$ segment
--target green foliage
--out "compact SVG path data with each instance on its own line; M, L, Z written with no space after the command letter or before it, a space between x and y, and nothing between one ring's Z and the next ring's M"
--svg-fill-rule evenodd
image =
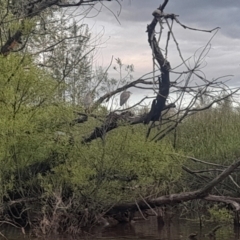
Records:
M179 127L177 131L177 148L182 150L189 155L197 157L201 159L212 161L221 162L221 164L229 164L240 155L239 147L240 141L239 137L240 131L239 112L233 109L215 108L216 109L211 109L204 112L200 112L194 115L189 118L184 122Z
M0 162L2 166L0 173L1 186L0 190L2 201L25 198L37 198L42 200L33 205L31 209L38 209L38 214L47 214L52 217L57 211L61 213L59 206L65 206L71 202L68 212L73 212L83 217L83 212L87 209L93 220L97 212L102 212L118 202L133 201L149 196L153 197L181 190L181 166L183 158L172 157L173 150L171 143L167 141L157 143L145 141L145 130L138 126L132 127L127 125L112 132L104 138L93 142L89 145L83 145L80 137L85 135L100 123L95 119L90 119L87 123L73 126L69 123L74 119L73 110L71 106L59 100L58 95L58 85L49 75L35 66L30 56L17 54L12 54L5 58L1 57L0 83L2 87L0 93L0 112L1 116L0 125ZM95 109L95 113L104 115L108 112L103 106ZM27 210L29 215L32 210Z
M171 157L170 153L174 151L171 145L167 142L155 143L145 142L142 132L131 133L135 130L127 127L107 136L104 142L97 141L88 146L84 146L76 143L72 150L68 154L68 160L65 165L59 166L53 170L58 174L50 177L54 186L50 189L59 189L61 184L59 185L60 182L68 185L78 197L78 201L83 201L82 209L86 204L96 212L103 208L107 208L117 202L129 201L133 201L141 196L147 196L152 195L156 196L181 190L181 170L180 172L181 162L179 159ZM91 201L91 206L88 205Z
M74 105L82 105L84 96L90 89L90 84L92 77L92 68L91 64L92 59L91 55L94 49L93 43L91 39L91 35L89 31L88 25L78 22L64 11L59 9L58 14L52 16L47 12L41 20L40 18L38 24L35 30L37 32L30 39L28 50L30 53L33 49L39 53L38 58L35 59L49 75L51 75L58 83L58 94L59 100L70 102ZM43 47L49 50L47 51L42 51Z
M233 219L233 215L232 212L225 208L219 208L219 205L215 204L217 205L215 205L207 211L210 213L210 220L215 222L228 223L232 223Z
M82 145L80 136L86 131L86 128L91 128L97 124L89 122L83 125L78 125L71 127L70 132L74 139L74 144L69 144L69 137L61 134L58 139L54 141L48 140L44 146L45 150L50 152L47 155L42 149L39 153L37 147L35 151L37 157L42 150L42 159L39 158L35 159L38 164L41 160L45 164L44 158L51 162L50 170L44 174L40 173L32 176L26 180L25 176L21 174L22 184L21 188L16 182L14 176L15 171L13 171L12 186L7 189L12 190L19 186L18 192L21 196L36 197L41 200L37 203L33 203L32 208L38 209L36 214L42 214L48 219L49 223L55 225L60 223L63 214L72 228L74 225L76 228L96 221L96 216L100 213L104 212L117 203L122 202L132 202L147 197L153 197L174 192L181 191L182 187L181 176L182 178L181 166L183 159L179 159L172 156L173 149L170 143L166 141L160 143L146 142L144 135L145 130L138 127L134 127L126 126L111 133L103 140L97 140L88 145ZM32 210L27 210L30 217ZM25 150L31 152L31 150L24 147ZM29 166L29 162L24 166ZM86 211L88 216L86 221Z
M160 142L146 141L145 136L147 129L143 126L123 126L107 134L103 139L99 139L89 144L82 144L82 138L102 122L96 119L91 119L86 123L73 126L71 123L74 118L73 110L82 111L81 105L87 92L92 92L93 98L100 94L110 91L131 81L134 70L134 65L124 65L118 57L114 69L119 75L118 79L109 78L108 74L100 67L93 73L89 54L93 51L91 35L87 26L83 24L78 26L76 22L59 13L59 21L55 21L50 13L45 13L46 19L42 17L20 21L10 21L13 16L10 12L6 17L1 41L5 42L8 37L8 29L11 34L20 29L25 37L35 28L34 36L28 40L28 51L41 51L40 58L34 58L27 55L12 53L6 57L0 56L0 82L1 86L0 95L0 189L1 203L6 203L10 200L38 198L38 203L22 205L19 212L27 212L27 216L37 204L39 213L53 223L57 222L55 215L77 217L76 225L84 225L82 221L84 217L93 221L97 213L102 213L118 202L133 202L140 199L149 197L154 198L162 195L195 189L204 184L183 173L181 168L183 164L193 168L203 169L208 168L196 163L187 162L180 155L190 155L204 160L228 165L239 156L240 133L239 112L231 107L231 99L226 99L220 106L196 114L183 121L177 130L176 150L172 145L172 135ZM209 210L212 220L221 221L229 221L230 215L228 211L215 206ZM106 116L108 110L101 106L95 110L94 114ZM0 17L4 18L7 8L3 7L0 13ZM36 62L41 63L42 69L36 66ZM213 173L209 179L213 178L218 173ZM237 173L233 173L233 177L237 178ZM50 51L42 51L44 47ZM153 129L154 134L159 130ZM220 192L226 191L221 187ZM231 186L227 180L225 184Z
M239 136L240 134L239 110L236 108L230 107L231 104L225 102L219 106L203 112L199 112L185 120L184 122L180 124L177 130L177 140L176 149L177 151L181 150L185 155L195 157L204 161L221 165L227 166L239 158L240 154L239 146L240 142ZM234 182L229 179L226 179L223 185L217 187L218 191L216 194L220 192L225 195L239 196L239 189L235 186ZM198 178L193 178L191 174L186 173L185 176L186 185L190 190L198 188L204 185L206 183ZM219 168L201 163L189 160L185 163L191 170L205 170ZM212 179L217 176L221 171L217 171L204 172L200 174L206 179ZM232 174L233 179L237 182L239 177L237 173Z
M60 128L64 121L64 116L70 109L56 104L55 99L56 86L55 82L51 79L43 72L34 66L30 57L26 56L21 56L17 54L11 54L7 58L1 57L0 62L2 67L0 71L0 81L1 85L0 98L0 112L1 116L0 125L0 145L1 181L1 189L2 197L8 195L8 191L15 189L17 191L19 187L27 183L20 180L27 180L23 176L25 173L25 168L35 163L40 163L48 158L57 147L54 138L54 132Z

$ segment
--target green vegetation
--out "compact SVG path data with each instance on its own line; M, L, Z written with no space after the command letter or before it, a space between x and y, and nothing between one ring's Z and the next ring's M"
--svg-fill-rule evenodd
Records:
M223 223L232 223L233 215L233 213L227 209L225 208L219 208L219 206L218 205L214 205L213 207L208 210L210 214L210 220L212 221Z
M96 221L97 214L105 211L118 202L132 201L137 200L141 197L165 195L181 190L181 164L184 159L172 156L175 151L169 141L165 140L159 143L145 142L145 130L139 126L135 127L125 126L107 135L104 140L97 140L88 145L83 145L81 141L83 135L88 133L96 124L96 120L91 120L86 123L72 126L71 122L74 118L72 106L60 101L58 97L58 83L44 72L35 66L31 57L12 54L5 58L0 59L2 67L0 80L2 87L0 96L1 102L0 112L2 117L0 122L1 142L1 156L0 187L2 204L8 203L12 208L9 214L20 220L20 224L39 224L44 218L48 220L49 226L40 229L46 233L61 226L63 213L72 225L83 226ZM100 107L96 112L103 112ZM86 208L89 213L86 219ZM18 203L12 203L17 199Z
M239 145L240 141L239 136L239 126L240 128L239 118L240 114L237 108L227 108L217 107L206 111L198 113L192 116L182 124L179 127L177 131L177 148L182 150L190 155L200 159L207 160L213 162L217 162L223 164L229 164L240 155Z
M84 227L96 224L103 214L118 203L134 202L139 200L186 191L196 190L218 174L222 169L209 171L209 165L189 160L186 156L191 156L205 161L227 166L240 156L239 144L240 126L239 120L240 114L239 109L233 108L228 100L203 112L199 112L184 120L176 130L176 135L170 134L158 142L146 140L147 127L142 124L135 126L125 124L108 133L101 139L95 140L88 144L83 143L82 138L90 133L95 127L101 125L109 110L103 106L96 106L86 122L73 125L77 113L84 114L84 97L91 92L89 106L96 96L111 92L116 86L122 86L132 80L133 65L124 65L118 57L115 69L119 74L119 79L110 79L102 67L92 70L93 56L89 56L94 50L88 27L84 25L78 26L76 22L59 12L60 29L59 24L48 11L42 16L29 19L10 21L14 15L4 10L0 15L3 19L6 14L6 22L4 26L10 33L21 29L23 41L30 39L24 51L10 52L11 47L0 58L0 116L0 199L1 219L10 221L19 226L31 226L35 230L45 234L65 231L76 233ZM236 171L232 176L235 180L229 178L213 191L239 197L240 188L236 187L238 176ZM217 212L215 207L209 210L213 220L229 218L228 212L224 210ZM204 181L183 171L182 165L193 170L206 170L202 175ZM5 42L8 38L6 29L1 40ZM46 28L44 18L48 24ZM173 143L176 136L176 144Z
M203 112L200 112L190 117L181 124L177 130L177 138L176 151L181 150L187 156L191 156L208 162L220 165L217 167L189 160L186 161L186 166L193 170L205 170L206 172L201 174L205 179L205 182L217 176L222 170L221 166L227 166L234 162L240 155L239 145L240 141L239 139L240 129L239 116L240 118L239 109L236 107L227 107L224 104ZM217 188L219 190L216 192L233 196L239 196L240 190L229 177L223 184ZM196 189L205 183L196 177L194 179L190 174L186 174L186 180L192 183L187 185L192 189ZM233 172L232 176L235 181L238 181L238 174Z
M192 156L207 161L225 165L230 163L240 155L238 146L239 138L239 113L237 109L220 107L213 108L207 111L198 113L185 120L177 130L177 144L174 150L171 134L160 142L146 141L145 136L147 129L142 126L123 126L107 134L104 139L97 140L88 145L82 143L82 137L88 133L98 124L98 120L92 119L85 123L72 126L71 122L74 118L72 105L58 99L58 83L47 74L35 66L31 58L26 55L12 54L5 58L0 59L2 67L0 80L2 88L0 95L1 113L0 129L1 135L1 156L0 187L2 204L8 203L14 206L11 213L21 219L20 224L34 224L36 228L40 227L39 223L45 219L48 223L39 229L45 233L53 231L66 230L69 226L79 227L95 223L99 213L103 213L116 203L125 202L133 202L144 197L154 197L199 188L202 183L182 171L182 165L197 169L207 169L206 165L191 162L183 156ZM232 186L233 182L227 181L218 190L222 192L227 191L233 195L238 194L238 190ZM222 218L225 212L217 214L215 210L211 209L211 215L213 219ZM205 176L214 177L217 173L209 173ZM105 109L99 108L95 111L104 113ZM19 204L13 204L17 199Z

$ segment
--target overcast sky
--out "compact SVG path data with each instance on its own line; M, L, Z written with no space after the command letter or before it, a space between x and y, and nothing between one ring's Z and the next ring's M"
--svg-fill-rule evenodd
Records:
M106 7L102 7L101 12L97 17L93 18L85 19L85 22L89 24L95 34L104 29L104 35L102 39L103 44L101 45L95 58L96 64L106 66L109 64L112 55L116 58L120 58L124 64L133 64L135 67L134 77L135 79L144 74L152 71L152 58L150 49L147 41L146 26L153 20L152 13L164 0L122 0L121 7L115 2L103 2ZM217 27L221 28L211 42L211 49L206 58L206 66L203 70L208 79L216 78L225 75L233 75L229 84L233 86L240 86L240 9L240 0L170 0L164 11L167 13L173 13L179 15L179 20L184 24L193 28L210 29ZM200 48L204 47L213 34L187 30L178 26L174 22L174 32L185 59L198 53ZM179 56L173 41L169 48L170 50L168 58L171 64L172 68L181 63ZM101 4L97 4L96 8L99 9ZM117 21L114 15L118 15L120 11ZM113 70L109 72L113 75Z

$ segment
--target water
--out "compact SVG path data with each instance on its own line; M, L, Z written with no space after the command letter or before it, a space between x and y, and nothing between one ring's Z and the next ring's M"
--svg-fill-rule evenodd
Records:
M206 222L201 231L198 222L193 221L189 221L182 219L177 219L166 222L164 226L158 221L156 217L151 217L147 220L138 221L131 224L121 224L111 227L101 228L95 229L95 234L83 237L79 237L75 236L74 238L69 236L54 237L42 238L48 240L57 240L88 239L92 240L96 239L117 240L130 240L134 239L147 240L187 240L189 235L192 233L198 233L196 240L207 240L211 239L222 240L236 240L240 239L240 233L239 235L240 228L235 228L230 224L223 224L221 228L217 230L215 238L210 238L204 235L208 233L213 229L220 224L207 223ZM23 240L30 239L30 240L37 239L27 235L23 235L21 229L5 227L0 231L10 240ZM1 236L0 239L7 239Z

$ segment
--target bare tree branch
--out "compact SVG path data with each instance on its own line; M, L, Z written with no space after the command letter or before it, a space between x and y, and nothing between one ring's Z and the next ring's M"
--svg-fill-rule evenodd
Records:
M142 201L137 201L137 206L135 202L131 203L126 203L115 205L112 209L107 212L107 215L113 215L120 211L123 212L127 210L132 211L137 211L139 207L141 210L158 207L167 204L171 205L197 199L201 199L209 201L222 202L229 204L233 206L236 211L240 210L240 198L235 198L219 196L209 194L212 189L226 178L240 165L240 161L237 161L231 165L222 173L215 178L202 188L195 191L176 194L172 194L164 196L159 197L155 199L148 200Z

